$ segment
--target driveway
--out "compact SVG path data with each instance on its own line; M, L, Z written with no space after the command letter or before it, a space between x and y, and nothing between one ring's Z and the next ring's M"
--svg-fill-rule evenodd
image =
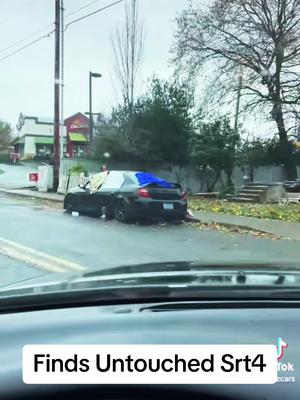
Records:
M35 164L14 165L4 164L0 163L0 169L3 173L0 174L0 187L13 189L14 188L30 187L33 184L28 181L28 176L29 172L37 171L37 165Z

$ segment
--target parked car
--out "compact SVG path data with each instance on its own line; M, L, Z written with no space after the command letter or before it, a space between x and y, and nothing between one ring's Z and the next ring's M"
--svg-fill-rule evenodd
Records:
M295 180L297 181L288 181L284 182L284 187L287 192L300 193L300 180Z
M107 175L100 187L95 191L92 190L91 182L87 182L84 186L71 189L64 199L64 209L68 212L76 211L85 214L92 214L100 216L104 213L107 219L112 219L114 218L120 222L127 223L135 220L146 219L161 218L181 220L185 219L187 211L187 196L179 184L167 182L150 174L140 172L124 171L111 171Z

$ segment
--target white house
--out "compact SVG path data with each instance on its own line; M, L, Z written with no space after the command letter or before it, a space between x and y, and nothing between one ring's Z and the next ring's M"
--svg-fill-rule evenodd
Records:
M11 144L14 146L16 152L20 154L21 159L41 158L50 157L53 155L54 136L54 128L53 119L28 116L24 116L20 113L16 134ZM66 128L64 125L64 153L66 150Z

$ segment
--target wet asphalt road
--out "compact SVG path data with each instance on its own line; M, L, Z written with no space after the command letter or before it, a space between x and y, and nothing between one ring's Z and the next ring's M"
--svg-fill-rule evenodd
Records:
M222 263L222 261L270 261L282 262L300 260L300 242L259 238L248 235L225 233L212 230L201 230L190 224L175 225L169 224L164 226L154 225L124 225L111 220L107 222L96 218L82 216L72 217L61 210L44 207L33 201L7 197L1 193L0 198L0 237L10 240L57 257L85 266L89 270L96 270L109 268L115 266L168 261L214 261ZM44 275L46 271L0 255L0 286Z
M8 285L15 283L22 284L26 284L31 282L36 281L47 279L45 272L38 269L34 267L20 262L0 254L0 291Z

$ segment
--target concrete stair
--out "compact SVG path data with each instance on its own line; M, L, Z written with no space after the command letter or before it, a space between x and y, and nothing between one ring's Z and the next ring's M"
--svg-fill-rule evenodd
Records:
M267 197L268 185L267 185L260 183L248 183L242 187L238 194L230 198L229 200L235 202L256 203L258 203L266 201Z

